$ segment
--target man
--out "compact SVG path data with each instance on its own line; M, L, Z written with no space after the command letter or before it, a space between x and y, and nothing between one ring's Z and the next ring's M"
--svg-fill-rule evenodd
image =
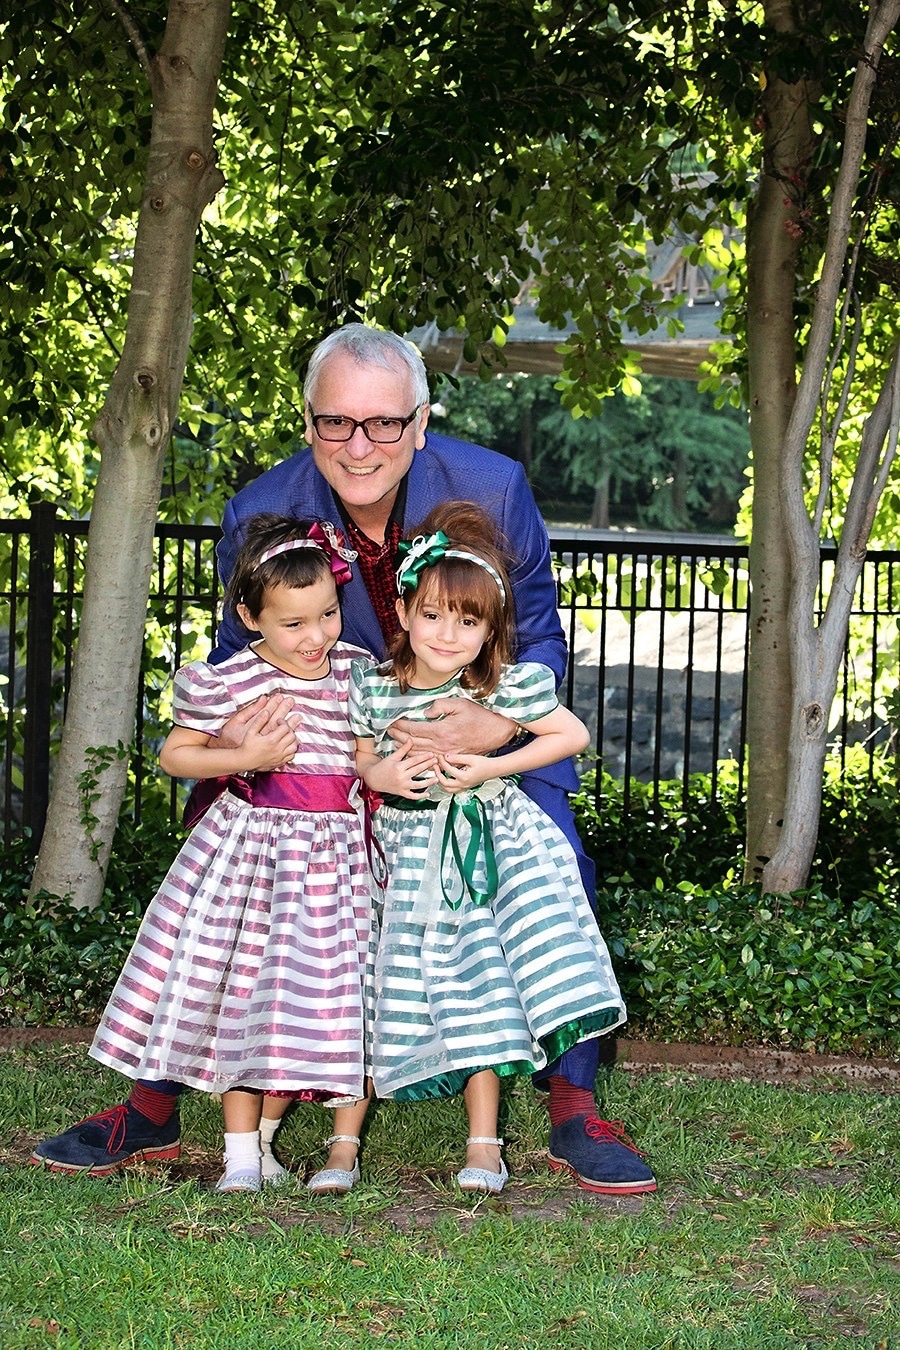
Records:
M491 513L519 559L512 571L519 660L542 661L562 680L568 655L558 616L547 534L520 465L492 451L428 432L429 398L425 367L415 349L398 336L354 324L333 332L313 352L304 386L306 439L309 447L263 474L227 504L217 556L222 581L230 575L246 519L259 512L329 519L342 528L358 557L352 581L342 588L343 637L380 655L396 628L395 555L400 536L442 501L475 500ZM656 1190L654 1175L619 1127L597 1119L593 1091L599 1060L597 1039L576 1045L538 1078L548 1090L551 1165L568 1169L582 1188L603 1193L630 1194ZM38 1146L32 1160L63 1170L111 1171L135 1160L178 1156L177 1100L180 1084L138 1082L126 1105L101 1113ZM412 736L414 745L441 751L500 752L521 734L518 727L497 713L466 699L436 700L427 732L421 722L397 722L397 735ZM561 828L575 849L589 899L595 895L594 870L578 839L567 795L578 786L573 764L569 761L523 776L522 787ZM211 660L221 660L247 643L248 635L231 615L225 615ZM273 727L284 712L278 707L246 710L223 735L238 737L248 718Z

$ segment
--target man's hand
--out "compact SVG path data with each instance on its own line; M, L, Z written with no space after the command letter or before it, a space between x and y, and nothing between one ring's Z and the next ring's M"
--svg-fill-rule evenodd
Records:
M414 800L434 785L437 757L430 751L418 750L408 738L386 757L375 757L361 770L366 784L376 792L390 794Z
M446 697L435 700L428 709L427 720L398 719L387 729L395 742L409 740L414 748L445 755L464 749L468 752L484 755L507 744L515 733L516 723L469 698Z
M263 695L233 715L223 726L215 743L219 749L250 749L252 744L252 758L259 761L252 768L265 771L278 769L292 760L297 748L296 717L291 716L294 712L294 702L290 696L282 694Z

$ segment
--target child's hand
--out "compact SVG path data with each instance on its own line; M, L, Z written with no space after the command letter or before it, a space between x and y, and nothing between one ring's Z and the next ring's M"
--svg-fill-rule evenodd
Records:
M414 800L435 784L436 757L431 751L415 750L412 740L408 739L387 757L380 758L365 769L365 778L367 785L377 792L401 796Z
M498 777L498 760L487 756L457 753L449 757L439 754L437 764L437 774L440 787L447 792L456 792L473 789L489 779Z
M251 720L244 729L243 739L236 753L244 763L244 770L267 771L277 770L292 760L297 750L297 740L296 719L274 720L264 718L260 726Z

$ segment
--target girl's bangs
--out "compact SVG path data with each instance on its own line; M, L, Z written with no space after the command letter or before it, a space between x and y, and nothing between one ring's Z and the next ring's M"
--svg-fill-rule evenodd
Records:
M424 604L440 604L455 612L483 620L497 613L498 607L502 608L502 598L496 581L482 566L462 560L451 559L442 561L437 567L430 569L428 577L421 582L416 592L407 601L417 608Z

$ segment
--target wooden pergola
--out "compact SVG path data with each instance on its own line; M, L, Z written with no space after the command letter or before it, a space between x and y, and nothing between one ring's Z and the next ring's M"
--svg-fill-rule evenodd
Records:
M665 326L642 336L625 329L625 345L641 355L643 370L647 375L685 379L699 379L699 364L707 358L710 344L722 337L719 326L724 294L714 289L709 273L700 266L690 264L683 254L688 238L675 236L649 254L651 277L666 298L683 297L677 316L684 329L675 339L669 336ZM514 321L502 352L505 363L497 369L532 374L557 374L561 369L561 357L555 349L576 331L573 324L554 329L540 320L530 299L537 279L532 279L523 289L522 296L514 309ZM429 369L457 375L477 372L479 363L463 360L464 334L451 330L441 332L433 322L408 334L421 351Z

